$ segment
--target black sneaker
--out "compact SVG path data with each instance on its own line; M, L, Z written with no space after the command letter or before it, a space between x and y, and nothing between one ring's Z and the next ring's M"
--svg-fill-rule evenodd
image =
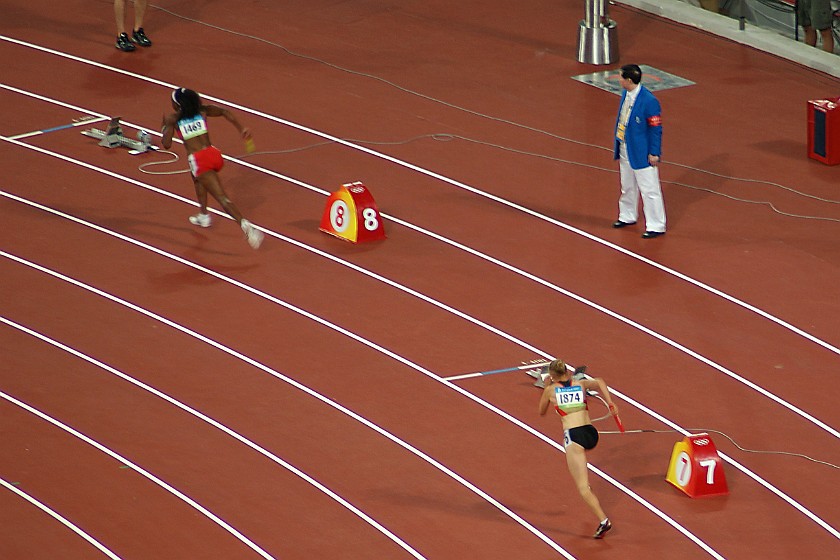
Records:
M143 28L140 28L132 32L132 41L144 47L149 47L153 44L145 34Z
M608 518L604 522L600 523L593 536L593 538L597 539L601 539L604 537L605 533L609 531L612 527L611 523Z
M121 33L117 38L116 44L116 48L125 52L130 52L135 50L136 48L131 42L131 41L126 33Z

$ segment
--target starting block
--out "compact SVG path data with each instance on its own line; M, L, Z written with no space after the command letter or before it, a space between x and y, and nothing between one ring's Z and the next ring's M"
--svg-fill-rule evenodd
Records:
M108 148L126 147L134 154L143 153L153 148L151 141L151 137L145 130L139 130L137 134L137 140L131 139L124 136L120 123L120 117L112 117L109 122L106 130L102 130L94 128L81 131L81 134L100 140L99 145Z
M341 185L340 189L328 197L319 229L326 233L354 243L378 240L386 238L382 219L373 197L362 182L354 182Z
M666 480L677 488L693 498L722 495L729 494L722 461L710 436L706 432L694 435L687 436L681 441L676 443L673 449Z

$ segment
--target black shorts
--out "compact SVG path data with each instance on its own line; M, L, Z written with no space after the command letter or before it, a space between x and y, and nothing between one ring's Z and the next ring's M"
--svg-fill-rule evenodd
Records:
M590 450L596 447L599 440L599 435L597 429L591 424L569 429L565 431L564 440L564 447L568 446L571 443L576 443L586 450Z

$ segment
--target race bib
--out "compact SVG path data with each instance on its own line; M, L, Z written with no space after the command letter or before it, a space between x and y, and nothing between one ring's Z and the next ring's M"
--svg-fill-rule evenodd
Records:
M556 407L560 410L566 413L574 412L585 408L584 393L582 386L575 385L568 387L556 387L555 391Z
M206 122L200 114L190 118L179 120L177 124L183 141L207 133Z

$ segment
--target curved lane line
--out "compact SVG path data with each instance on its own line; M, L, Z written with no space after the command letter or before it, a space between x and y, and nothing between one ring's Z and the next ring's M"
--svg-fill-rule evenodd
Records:
M45 267L0 250L0 256L4 257L59 279L144 315L192 337L271 375L352 418L425 461L487 501L565 557L570 560L575 560L569 553L514 512L493 498L488 494L433 458L369 420L303 384L243 354L188 328L120 298ZM157 254L171 259L240 287L245 285L203 267L157 249L79 219L69 217L73 221L147 249ZM266 294L273 301L290 310L379 351L404 363L412 363L336 325ZM247 291L261 293L257 290L247 287ZM57 215L67 216L57 211Z
M840 431L793 404L708 358L669 338L609 309L528 272L465 245L386 214L381 214L395 222L491 263L544 286L605 314L645 333L725 374L729 377L749 387L785 408L818 426L840 440ZM158 188L55 152L0 136L0 139L74 164L186 203L195 206L195 202ZM265 173L297 184L301 182L238 160L234 158L225 158ZM258 227L264 232L311 251L316 251L273 231ZM516 341L545 357L550 356L521 341ZM624 398L629 402L636 402L616 391L612 391L618 396ZM228 215L213 209L209 209L218 215L229 219ZM321 190L314 187L308 186L311 190ZM492 328L497 334L502 331ZM127 122L126 126L135 126ZM396 287L397 283L389 282ZM333 261L340 262L336 257Z
M76 525L57 512L23 491L17 488L5 480L0 477L0 485L17 495L56 520L68 528L112 560L120 560L122 559L118 556Z
M406 365L448 387L499 415L559 450L564 451L562 446L494 405L401 356L352 332L260 290L197 264L142 242L78 218L0 190L0 196L4 196L102 232L210 275L245 290L303 316L353 339ZM840 532L798 502L752 471L720 451L721 458L789 504L835 537L840 540ZM669 518L662 512L594 466L589 464L589 468L607 480L613 482L654 513L671 524L715 557L717 553L675 522ZM683 435L690 435L687 430L631 398L615 390L611 393L622 398ZM234 354L258 367L265 368L261 364L239 354ZM0 250L0 255L22 262L23 260ZM266 371L284 380L289 379L267 368ZM148 314L145 310L132 306L137 311ZM263 230L271 235L283 237L268 230ZM33 264L29 264L50 273L47 269ZM93 288L100 296L109 297ZM206 342L213 344L213 342L201 337ZM82 287L86 285L73 281ZM288 381L298 386L292 379Z
M246 356L228 348L189 329L124 300L42 266L0 250L0 255L80 287L116 303L123 305L202 341L246 362L328 404L347 414L412 452L423 458L463 483L499 507L543 540L565 555L565 551L519 517L496 501L433 459L358 415L303 385ZM506 419L562 452L562 446L515 418L480 398L426 370L406 359L327 321L250 287L244 288L282 306L343 334L412 368L465 396ZM590 463L589 468L619 488L718 560L724 560L719 554L693 534L652 504ZM175 256L95 225L34 203L28 204L147 249L240 287L246 286L236 281Z
M535 211L437 173L368 148L270 114L208 95L202 94L204 98L236 109L322 138L368 154L406 168L499 203L567 230L660 270L744 308L836 354L840 355L839 348L761 309L691 277L622 247L560 221ZM14 44L43 52L172 89L178 86L166 82L44 47L13 38L0 34L0 39Z
M135 471L178 498L221 527L259 555L264 558L273 560L273 557L233 527L194 500L130 460L60 421L0 390L0 398L19 407L77 438Z
M12 327L85 361L137 387L154 395L219 430L286 469L331 498L366 522L414 557L420 559L424 557L389 530L341 496L296 467L225 425L202 413L169 395L150 386L125 373L62 343L0 315L0 322Z

